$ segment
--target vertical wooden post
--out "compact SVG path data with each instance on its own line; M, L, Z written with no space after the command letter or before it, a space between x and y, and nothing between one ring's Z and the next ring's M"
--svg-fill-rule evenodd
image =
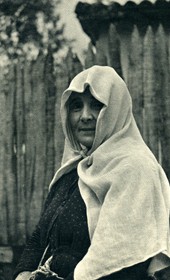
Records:
M85 61L85 67L86 69L96 64L96 60L95 55L93 51L93 46L91 42L90 42L88 46L88 48Z
M135 26L131 36L131 50L134 50L129 53L129 61L128 78L127 83L130 93L132 97L133 105L133 110L134 116L138 126L141 133L143 133L143 51L142 40L139 34L139 32L136 26Z
M25 129L25 155L26 153L25 160L25 188L26 202L25 206L26 210L26 233L27 239L32 231L32 227L30 223L31 218L29 217L34 214L31 212L30 205L32 198L32 193L34 189L34 183L35 161L36 152L35 143L35 131L34 124L36 116L33 109L34 108L34 104L33 103L34 99L33 95L38 93L32 91L32 82L31 78L32 68L33 66L31 61L29 61L25 60L24 65L24 99L25 113L24 117Z
M66 74L66 68L65 63L63 66L57 67L56 74L56 93L55 112L55 120L54 133L55 153L55 170L57 170L60 166L63 153L64 143L64 136L62 128L60 112L61 94L62 96L63 91L67 88L69 81L68 82L68 77Z
M45 89L44 87L46 98L46 157L45 161L46 169L45 173L44 190L44 197L45 199L48 190L49 184L54 174L54 163L55 159L54 148L54 133L55 113L55 108L56 90L54 77L54 73L53 58L52 53L49 52L47 56L45 61L44 76L44 82Z
M1 228L0 235L0 243L3 244L7 244L8 240L7 223L8 225L7 216L7 205L6 190L4 174L5 170L5 148L6 128L6 122L5 117L6 113L5 94L4 75L3 70L4 69L0 68L0 85L1 83L0 92L0 128L1 126L0 133L0 212L1 210L0 221Z
M157 113L160 117L159 129L160 133L161 144L162 156L162 164L165 170L167 175L170 180L170 156L169 158L170 152L170 67L167 59L169 50L168 41L162 25L160 25L155 35L156 40L155 41L155 59L157 75L157 78L155 82L157 86L157 91L159 95L159 105L160 105L159 109Z
M148 145L157 158L158 158L158 144L159 140L158 133L158 125L159 121L158 114L157 100L158 96L156 95L155 88L155 67L154 60L155 62L154 51L155 46L154 39L154 35L152 30L149 26L144 39L144 49L143 54L144 52L143 67L143 80L144 102L144 114L143 135L145 140Z
M18 62L16 66L16 85L15 108L16 130L15 129L16 136L15 140L16 152L16 156L17 158L16 163L17 171L16 169L17 187L17 228L18 244L21 246L26 239L25 218L25 184L25 144L24 133L25 129L24 122L24 103L23 82L23 64L19 59Z
M8 234L8 241L10 245L16 245L18 241L17 231L18 209L18 200L17 196L18 192L17 185L17 176L16 172L17 164L17 154L15 141L16 137L16 120L15 116L16 108L15 104L16 88L16 68L12 61L11 62L9 69L8 77L6 77L8 83L8 87L6 91L5 117L6 121L5 145L5 150L4 173L5 178L4 183L4 188L6 191L6 197L7 205L6 203Z
M104 28L103 29L100 35L100 37L96 42L96 64L101 65L103 66L108 65L108 32L107 28L102 27Z
M65 73L68 77L68 81L71 82L71 81L74 77L76 75L81 71L82 71L83 68L81 63L76 54L73 53L71 49L70 48L65 59L64 60L66 67L66 73Z
M29 217L28 221L27 228L30 234L36 225L41 211L43 198L45 177L46 167L46 95L44 85L44 55L39 55L36 62L32 65L31 78L31 83L32 97L31 95L32 113L33 117L32 120L33 130L33 134L29 137L32 137L32 142L33 148L30 163L33 159L32 167L33 165L33 174L31 174L32 178L30 193L29 198L30 196L29 203ZM29 157L29 155L26 156Z
M112 24L111 24L109 29L108 46L108 54L109 52L108 59L108 65L114 68L121 77L122 75L121 63L120 58L120 44L118 34L116 29L114 25Z

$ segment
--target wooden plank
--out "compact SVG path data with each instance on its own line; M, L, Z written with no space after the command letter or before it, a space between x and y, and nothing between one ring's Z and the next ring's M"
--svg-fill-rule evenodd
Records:
M34 108L33 99L32 82L31 78L32 68L32 62L25 59L24 66L24 74L23 72L24 80L24 103L25 113L24 117L25 131L25 191L26 201L25 205L26 213L26 237L27 239L30 235L32 231L32 227L30 224L30 215L33 213L30 213L31 209L30 208L30 203L32 199L32 194L34 187L34 183L35 161L36 152L35 143L35 130L34 125L35 119Z
M6 123L5 116L6 112L5 95L5 86L6 88L4 81L4 72L2 66L0 69L0 85L1 83L0 92L0 141L0 209L1 213L0 218L0 229L1 227L0 234L0 243L3 244L7 244L8 239L7 226L7 209L5 183L4 177L5 167L4 162L5 164L5 147L6 127Z
M52 178L54 174L54 162L55 158L54 149L54 131L55 111L55 105L56 91L54 75L53 70L54 70L53 63L53 58L52 53L49 53L46 58L45 63L45 69L44 78L45 82L46 102L46 138L47 142L46 143L46 161L45 159L46 165L46 174L44 184L44 198L45 198L48 191L49 185Z
M55 148L55 169L57 170L60 166L63 153L64 143L64 136L62 128L60 112L60 110L61 96L63 92L68 86L69 81L69 77L66 74L66 66L64 65L59 65L61 66L56 69L56 93L55 112L55 126L54 130Z
M154 65L155 59L154 52L155 44L154 39L154 35L152 30L149 26L144 39L144 47L143 54L144 52L143 67L143 81L144 103L144 116L143 133L144 139L155 155L158 159L158 153L159 155L158 148L159 139L158 130L158 122L159 124L158 109L157 102L158 96L156 95L155 86L156 81Z
M44 78L44 56L41 54L32 66L31 76L32 92L32 100L33 128L33 132L32 136L34 143L34 171L32 180L30 197L29 204L29 218L27 222L27 228L31 234L39 218L42 206L43 200L44 186L46 167L46 94L44 84L45 83Z
M126 83L127 83L128 79L129 63L129 53L131 53L131 35L133 31L134 25L132 22L130 23L127 18L127 20L120 21L116 27L116 29L119 35L120 49L120 59L121 63L122 75Z
M25 242L26 238L26 233L25 224L26 220L25 213L25 179L25 141L24 136L25 132L24 119L24 100L23 79L23 63L19 59L16 68L16 95L15 100L16 108L15 112L16 126L16 153L17 159L16 164L17 168L16 172L17 182L16 181L17 187L17 228L18 244L21 245Z
M68 82L72 82L71 81L74 77L76 75L83 70L83 67L78 57L75 53L74 54L70 48L64 61L64 62L66 66L65 70L67 71L65 72L68 77Z
M8 238L8 242L12 245L16 245L18 241L17 223L18 217L18 203L17 205L18 197L17 181L16 173L17 175L16 166L17 157L16 144L16 124L15 111L16 107L15 106L16 84L16 69L15 65L11 62L10 66L7 80L8 84L8 89L6 93L6 107L5 105L6 112L5 116L6 122L5 148L5 170L4 174L5 178L4 184L6 191L7 208Z
M100 36L98 36L98 38L95 43L96 53L95 58L96 56L96 64L99 65L103 66L108 65L109 53L109 49L108 43L109 37L108 32L109 26L108 24L103 22L103 23L100 27Z
M99 39L98 41L97 39L96 46L96 64L99 65L103 66L108 65L108 36L105 35L107 34L101 34L100 38Z
M120 43L118 34L116 29L114 25L115 24L111 24L109 28L108 43L108 65L114 68L121 77L122 75L121 63L120 58Z
M129 54L129 63L128 78L127 83L130 93L132 97L133 105L133 113L139 129L142 134L143 132L143 46L142 39L139 34L139 32L136 26L135 26L131 36L131 50L132 50Z
M91 42L90 42L88 46L88 47L85 60L85 67L86 69L96 64L96 60L95 55L93 49L94 47Z
M170 156L169 158L170 152L170 66L168 62L169 62L170 51L169 46L169 38L168 38L166 33L165 33L162 25L160 25L155 35L156 36L155 45L155 50L157 78L156 81L158 81L157 84L157 89L159 96L159 106L158 112L160 116L159 130L160 134L161 143L162 157L162 164L170 180Z

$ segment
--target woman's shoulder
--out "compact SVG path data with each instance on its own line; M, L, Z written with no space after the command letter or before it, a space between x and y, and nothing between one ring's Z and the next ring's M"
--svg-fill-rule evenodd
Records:
M67 173L62 175L51 187L48 194L48 197L52 197L55 195L53 194L60 193L61 191L62 195L64 191L65 193L70 187L77 179L78 178L77 169L74 169L72 170Z
M68 185L73 182L73 181L77 179L78 175L77 173L77 169L76 168L72 170L67 173L63 174L53 185L52 184L51 191L56 188L62 187L63 186Z

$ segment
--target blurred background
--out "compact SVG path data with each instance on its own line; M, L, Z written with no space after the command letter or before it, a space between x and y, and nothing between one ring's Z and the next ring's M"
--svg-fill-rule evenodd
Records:
M39 218L48 189L49 184L55 172L60 166L63 149L63 136L60 117L60 100L62 92L66 89L70 81L78 72L95 64L113 66L127 84L133 100L133 112L143 138L164 168L167 175L170 180L170 0L91 0L87 1L67 0L0 0L0 141L0 272L0 280L11 280L13 270L23 249Z

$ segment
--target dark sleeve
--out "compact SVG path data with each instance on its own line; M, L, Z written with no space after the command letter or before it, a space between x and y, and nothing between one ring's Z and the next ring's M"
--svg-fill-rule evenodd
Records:
M74 280L73 276L74 272L72 272L63 280Z
M31 271L31 272L37 269L38 266L44 252L46 244L41 245L41 229L40 222L39 222L36 228L32 234L32 235L26 244L25 248L22 254L18 264L15 269L13 277L14 280L16 278L18 274L24 271ZM52 191L50 191L45 201L45 202L41 215L40 220L43 215L43 214L50 203L52 199L54 190L52 188Z
M154 277L155 275L155 279L162 280L166 280L170 279L170 266L169 266L165 268L160 270L160 271L155 272Z
M14 272L13 279L15 279L20 272L27 271L33 271L38 268L37 267L40 261L45 249L41 244L40 241L40 226L38 225L33 233L31 237L28 241L26 246L22 254L18 264Z

